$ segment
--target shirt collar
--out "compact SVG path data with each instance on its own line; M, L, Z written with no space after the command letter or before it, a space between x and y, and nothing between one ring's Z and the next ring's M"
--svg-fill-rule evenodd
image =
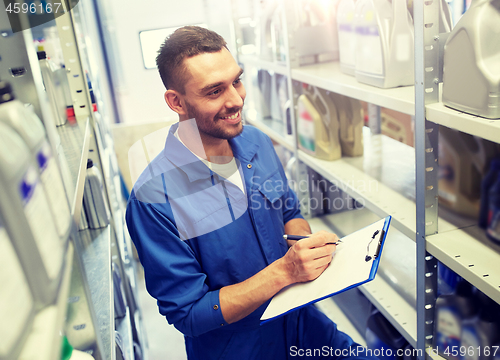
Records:
M212 171L176 138L174 134L180 124L178 123L172 125L169 131L164 150L165 157L176 167L186 173L190 181L194 181L208 178L212 175ZM232 149L234 157L241 162L249 162L253 159L259 147L259 145L252 141L246 132L244 127L243 133L228 141Z

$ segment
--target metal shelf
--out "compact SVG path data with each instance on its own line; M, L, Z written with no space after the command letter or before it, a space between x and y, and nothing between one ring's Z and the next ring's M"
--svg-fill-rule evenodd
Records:
M489 140L498 143L500 142L500 119L494 120L472 115L446 107L443 103L439 102L426 106L426 119L432 122L438 124Z
M86 278L97 320L96 330L102 341L103 359L112 359L112 354L114 354L114 306L113 289L111 269L111 229L109 225L103 229L93 230L88 229L79 232L81 240L81 242L77 248L81 255L85 272Z
M334 322L337 326L339 330L347 334L357 343L361 345L366 347L366 342L364 338L357 330L341 309L337 306L333 298L328 298L323 300L316 303L315 306Z
M269 118L262 118L258 116L256 112L252 111L245 111L245 122L257 128L269 136L272 140L281 145L290 151L294 152L294 147L291 139L287 139L283 134L285 134L285 128L283 123Z
M33 359L48 360L55 359L60 357L61 344L62 340L61 333L66 317L67 302L70 285L71 276L71 272L73 264L73 256L74 252L73 245L70 241L67 249L64 272L59 290L59 294L55 304L47 307L36 314L31 332L18 359L21 360L29 360Z
M417 330L417 313L415 308L410 305L381 277L376 277L374 280L361 286L360 289L363 293L405 338L412 346L416 348Z
M61 145L58 151L61 156L66 163L69 174L65 174L63 168L63 177L68 193L68 198L70 199L71 213L77 225L79 224L81 212L86 173L87 157L89 151L90 135L90 123L88 118L78 119L76 126L68 123L63 126L57 128L61 141Z
M360 83L352 76L345 74L341 71L339 62L326 62L292 69L292 79L296 80L356 99L380 106L392 109L406 114L415 115L415 104L414 87L412 86L384 89Z
M130 311L128 307L126 309L126 315L122 318L116 320L116 331L120 334L122 342L124 352L128 360L129 359L134 359L133 340L132 336L131 317Z
M285 63L281 63L264 60L259 59L256 55L238 55L238 61L243 64L266 70L275 72L275 73L283 75L287 75L287 68Z
M412 346L416 346L416 309L406 301L397 290L394 289L379 273L374 280L359 287L361 291L391 323L406 339ZM313 232L324 230L335 232L341 236L350 233L371 223L379 219L379 217L365 209L348 211L316 218L309 220ZM383 255L381 261L387 261ZM388 235L388 240L391 235L390 231Z
M443 232L427 237L427 251L445 265L476 287L495 301L500 303L500 275L498 272L498 264L500 261L500 252L493 250L493 245L488 244L489 241L484 234L484 230L476 226L470 226L470 227Z
M364 127L364 156L352 158L346 157L333 161L320 160L311 156L300 150L298 151L299 159L307 165L379 216L384 217L390 214L393 218L392 225L408 237L415 240L416 226L416 209L414 201L414 187L415 183L414 166L414 153L412 148L408 146L383 135L371 135L369 129Z

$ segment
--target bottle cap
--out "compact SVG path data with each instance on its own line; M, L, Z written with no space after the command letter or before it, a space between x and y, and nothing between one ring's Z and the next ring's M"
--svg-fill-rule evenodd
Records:
M11 101L15 99L10 83L9 83L5 81L0 81L0 104L5 103L9 101Z
M47 59L47 56L45 51L42 50L37 52L38 60Z
M73 348L69 342L66 336L63 336L62 343L61 356L61 360L69 360L71 357L73 350Z

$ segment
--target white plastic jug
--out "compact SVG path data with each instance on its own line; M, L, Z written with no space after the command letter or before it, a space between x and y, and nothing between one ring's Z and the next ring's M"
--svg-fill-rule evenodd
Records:
M356 5L355 0L341 0L338 6L337 15L338 36L339 42L339 55L341 71L349 75L355 76L355 68L356 64L355 60L356 52L356 38L354 25L355 9Z
M0 317L2 320L0 323L0 337L2 340L0 343L0 359L12 359L16 358L26 338L29 333L29 329L32 323L34 310L34 300L32 295L25 275L17 255L7 232L3 226L3 221L0 220L0 263L2 267L2 271L0 271Z
M442 100L446 106L471 114L493 119L500 119L500 0L480 0L472 3L471 7L461 18L447 39L444 49L443 85Z
M293 34L294 46L299 65L305 65L317 62L323 62L337 60L339 57L339 49L337 29L337 14L338 0L331 1L326 5L320 1L316 0L299 0L294 3L295 24L296 24Z
M356 7L355 23L356 39L356 68L355 73L356 79L360 82L383 88L413 85L414 81L414 31L412 18L407 8L406 0L393 0L392 4L387 0L358 0Z
M0 122L0 215L5 222L5 226L20 260L35 298L37 306L43 306L52 302L55 298L59 284L64 255L64 248L60 241L49 207L48 201L29 149L17 132L2 122Z
M61 174L55 159L52 155L52 150L47 140L45 130L41 121L36 114L25 108L21 102L15 99L9 84L5 82L0 82L0 121L8 125L12 128L17 131L31 151L33 160L37 165L42 185L47 196L51 214L52 214L61 243L65 244L67 240L71 224L71 216L68 201Z

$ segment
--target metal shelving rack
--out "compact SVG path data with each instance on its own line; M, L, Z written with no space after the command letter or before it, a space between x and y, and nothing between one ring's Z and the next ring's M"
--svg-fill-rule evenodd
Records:
M439 124L498 143L500 138L500 121L486 119L466 114L446 107L440 102L440 54L446 35L439 33L440 8L438 1L414 2L415 46L415 85L390 89L381 89L359 83L352 77L341 73L338 62L329 62L299 67L294 56L293 35L285 29L285 40L288 50L286 63L276 63L259 59L258 55L238 55L238 61L244 66L259 68L288 76L289 98L294 99L292 81L300 81L373 104L415 116L415 149L399 143L382 135L373 135L365 128L364 138L365 146L370 143L374 148L365 148L364 158L344 158L334 161L322 161L308 155L297 148L297 142L288 140L275 122L267 119L261 119L255 109L247 112L247 122L259 128L276 142L292 152L303 165L311 168L356 199L363 201L368 209L378 216L393 215L393 226L416 243L416 308L408 304L394 288L390 282L377 280L363 286L362 291L415 348L425 349L432 344L434 325L434 309L437 287L437 261L440 261L500 304L500 276L494 268L500 260L500 254L486 245L481 230L468 224L451 223L438 217L437 170ZM341 223L347 219L325 220L311 219L314 229L332 229L331 222ZM286 28L293 28L289 6L291 2L283 1ZM376 191L356 188L352 178L374 184ZM233 24L238 22L240 0L232 0L233 14ZM403 169L402 184L392 184L390 177L382 175L399 173ZM369 157L375 151L383 154L375 159ZM388 294L381 299L375 294ZM255 11L243 15L255 16ZM405 320L400 316L404 313Z
M89 68L89 45L81 39L86 39L80 31L87 25L85 16L92 18L92 6L76 5L69 12L64 1L65 14L54 18L57 28L65 63L77 124L66 124L57 128L57 133L61 140L59 147L53 146L53 152L59 160L65 159L67 170L63 175L68 194L73 223L60 286L56 301L36 314L32 330L23 346L19 359L58 359L61 348L61 334L66 335L70 343L77 349L89 352L98 360L112 360L116 358L115 331L120 333L124 351L128 359L134 359L134 340L142 345L143 358L147 359L147 342L142 331L140 307L133 315L128 307L126 316L115 321L111 261L117 264L123 281L127 278L133 286L125 290L128 300L132 294L137 297L135 263L130 253L131 244L124 234L124 214L120 183L114 150L109 142L105 144L101 141L101 134L107 133L107 127L94 113L86 78L85 69L96 78L103 75ZM27 14L19 13L18 18L25 30L13 34L5 10L0 13L1 47L0 78L10 82L18 98L24 103L32 104L35 111L42 120L52 116L46 96ZM106 199L110 213L110 224L103 229L78 231L82 210L82 203L88 157L92 159L97 168L101 169ZM106 83L97 81L94 84L97 101L108 121L114 118L104 91L95 85ZM10 69L14 67L24 68L23 76L13 76ZM132 332L133 326L138 329Z

